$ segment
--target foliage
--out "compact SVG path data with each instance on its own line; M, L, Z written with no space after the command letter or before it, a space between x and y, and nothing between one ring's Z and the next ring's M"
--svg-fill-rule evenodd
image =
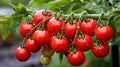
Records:
M20 19L22 19L28 15L34 13L33 7L34 9L37 8L44 8L52 10L54 12L59 12L61 9L64 13L68 14L72 12L75 13L80 13L84 11L86 11L90 14L99 14L103 12L107 13L105 14L110 14L109 19L113 20L112 19L111 17L114 15L114 11L116 14L119 14L120 12L120 8L119 10L120 2L117 0L113 0L115 1L111 0L107 1L103 0L41 0L43 1L35 0L31 0L27 6L29 7L27 8L22 4L16 5L18 6L12 5L12 6L15 12L10 15L11 16L0 15L0 26L1 24L0 28L1 26L0 30L3 36L1 37L4 39L6 39L11 32L15 31L20 24L22 20ZM120 24L119 20L120 22L119 18L120 16L118 15L115 18L114 20L116 21L113 21L109 24L113 27L115 34L116 37L118 34L116 32L120 31L118 29L120 28L117 28ZM31 9L30 6L32 6L32 11L29 9ZM17 2L17 0L16 3L21 2L19 1ZM15 1L10 1L13 2L16 2ZM115 37L114 39L116 39ZM112 23L113 22L115 23ZM5 33L6 32L8 33Z
M30 2L27 0L0 0L0 6L3 7L10 7L9 2L10 2L16 5L19 3L21 3L25 5L28 5L26 3Z
M19 30L17 29L22 21L24 21L25 17L32 14L32 12L26 8L23 4L19 4L16 6L11 4L11 5L13 8L15 12L14 12L10 15L8 16L4 15L0 15L0 32L2 35L3 40L5 40L11 33L15 33L16 30ZM24 20L21 20L22 19Z

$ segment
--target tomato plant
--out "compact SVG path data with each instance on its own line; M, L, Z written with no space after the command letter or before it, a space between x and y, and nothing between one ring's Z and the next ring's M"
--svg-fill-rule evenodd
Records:
M26 37L26 36L30 31L33 27L33 24L29 24L28 22L23 22L20 26L20 30L19 30L22 37Z
M31 39L27 39L25 45L26 43L26 48L29 52L33 52L34 53L39 51L41 47L42 46L40 46L34 42L35 41Z
M40 58L41 63L45 65L49 64L50 61L54 52L58 54L59 54L60 61L61 63L64 53L69 63L75 66L81 65L83 63L87 63L83 61L87 57L83 55L88 51L92 50L92 54L98 58L103 58L108 55L110 50L109 47L111 47L110 43L113 46L120 41L120 35L119 33L120 29L119 25L120 25L120 9L119 5L120 3L118 0L118 2L111 0L61 0L41 0L43 1L37 0L31 0L29 4L30 6L31 7L27 7L22 4L18 4L17 6L13 5L12 6L14 10L14 11L10 16L0 15L0 25L0 32L2 36L3 39L7 38L10 34L10 33L14 33L13 31L19 28L20 32L18 33L24 38L20 45L19 49L16 50L16 58L21 61L25 61L29 59L31 55L30 52L38 52L41 46L43 48L39 51L43 52ZM37 11L34 10L36 7L42 9ZM17 21L19 21L19 23L13 23ZM20 50L24 51L23 52L22 54ZM92 58L94 57L89 57Z
M90 49L91 49L91 48L93 44L92 38L88 35L87 34L83 35L85 37L81 38L78 38L78 36L75 40L75 45L77 49L82 51L86 51Z
M51 57L54 53L53 49L52 49L49 47L42 47L41 50L42 54L47 57Z
M113 35L113 31L111 27L108 25L104 25L106 26L98 26L95 33L97 38L101 41L107 41L111 39Z
M95 35L94 34L95 29L97 25L96 21L93 19L89 19L89 21L85 21L81 22L80 27L81 31L85 34L87 34L91 36Z
M52 17L52 13L49 12L44 10L42 10L38 11L38 12L34 14L33 23L36 25L42 21L46 18L50 17L51 15Z
M31 53L27 50L24 48L18 47L16 50L15 55L18 60L22 62L25 61L26 61L31 57Z
M108 44L103 44L105 43L101 44L102 45L98 46L93 45L92 47L92 51L93 55L99 58L102 58L108 55L109 51L109 47Z
M69 54L67 58L70 64L77 66L81 65L84 61L85 59L84 54L80 51L79 50L73 53L74 54Z
M69 45L67 38L58 38L55 36L54 35L51 39L50 45L53 50L59 53L60 52L65 52L68 48L68 43Z
M33 35L33 39L35 42L36 43L40 45L41 46L48 44L50 39L50 33L49 35L48 31L44 30L36 30Z
M41 55L40 58L40 62L44 65L48 65L50 62L51 58L50 57L46 57L43 55Z
M50 19L47 25L48 31L51 33L56 33L60 31L63 25L64 21L63 20L59 20L54 17Z
M67 22L64 28L64 31L67 38L73 40L77 29L77 22L76 22L72 24L68 22Z

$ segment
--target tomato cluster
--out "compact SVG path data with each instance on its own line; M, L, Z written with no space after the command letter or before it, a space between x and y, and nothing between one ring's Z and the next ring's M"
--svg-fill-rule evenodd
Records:
M42 54L40 58L41 63L45 65L49 64L51 57L54 53L54 52L59 53L63 53L65 54L67 58L69 63L75 66L81 65L85 60L84 52L90 50L92 50L93 55L97 57L98 58L102 58L108 55L109 51L109 47L107 43L112 37L113 36L113 32L112 28L108 25L101 26L99 25L98 24L95 19L90 18L88 21L83 20L79 22L76 20L72 20L72 23L63 19L59 19L55 17L53 17L51 12L46 12L46 10L41 10L37 12L34 15L33 19L33 23L23 22L20 26L20 33L22 37L27 37L26 41L25 39L25 43L24 47L18 47L16 50L16 58L20 61L27 61L30 57L32 52L33 53L37 52L40 50ZM42 22L44 19L51 17L50 19L44 22ZM33 30L29 37L28 36L27 34L30 32ZM37 27L35 27L39 24L41 24Z

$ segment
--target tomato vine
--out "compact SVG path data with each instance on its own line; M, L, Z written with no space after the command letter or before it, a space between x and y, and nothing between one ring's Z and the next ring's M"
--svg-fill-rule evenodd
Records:
M0 20L0 32L2 33L3 39L6 39L11 32L12 34L13 29L14 27L14 29L18 27L22 21L33 22L34 26L28 33L21 43L19 45L21 46L17 49L16 50L16 58L21 61L25 61L29 59L31 55L31 53L27 52L26 49L24 49L26 45L25 44L26 41L29 37L34 40L34 42L43 48L47 48L51 49L51 55L49 56L47 56L41 55L40 59L45 59L43 60L49 61L47 63L43 61L40 62L46 65L46 64L50 63L51 57L53 53L54 52L61 53L59 54L60 62L61 62L64 54L67 53L66 56L70 64L77 66L83 63L85 59L84 54L83 52L92 49L92 52L96 57L101 58L105 57L109 52L109 49L108 44L106 44L112 37L113 35L113 39L109 42L115 43L119 35L119 28L118 28L120 24L119 20L120 16L120 9L117 5L119 5L120 2L118 3L111 1L108 1L104 3L104 1L96 0L87 0L89 1L81 0L69 0L63 1L65 0L40 1L44 4L41 4L42 7L46 5L46 9L49 9L49 12L46 12L46 10L41 10L37 12L29 7L31 6L35 7L34 3L36 3L39 1L31 0L27 9L23 4L19 4L16 6L12 4L11 5L13 8L15 12L8 16L2 15L0 15L1 19ZM66 22L72 24L74 23L74 19L75 20L77 24L77 28L75 33L74 35L74 39L69 39L65 33L64 30L66 23ZM80 29L80 25L83 26L82 23L93 23L91 22L95 22L95 29L92 29L95 31L95 35L93 32L93 36L87 33L86 33L87 30L88 31L93 28L88 29L87 25L82 28L84 29ZM29 56L21 60L22 59L18 56L21 55L23 55L19 53L19 49L22 50L29 55ZM97 47L94 45L92 45L97 43L95 42L100 42L96 44L100 45ZM82 59L80 61L78 57L82 57ZM77 60L79 61L73 62L71 61L73 60ZM73 57L77 55L77 59L76 59ZM30 16L32 17L28 19L28 16ZM59 34L62 36L57 36L57 34ZM9 29L10 27L10 30L6 28L8 26ZM47 38L46 31L48 35L48 38ZM43 34L39 34L41 31ZM81 39L81 33L83 37ZM20 22L16 24L15 23L15 22ZM82 41L82 39L85 40L87 41ZM82 31L85 29L86 29L84 33L84 31ZM93 42L92 44L92 40L93 38ZM45 42L44 44L41 42ZM115 3L117 4L115 5L114 5ZM50 13L50 14L47 13L51 12ZM104 31L104 32L101 31L105 30ZM117 43L119 41L118 39ZM85 44L83 45L82 45L83 43ZM83 46L85 45L86 43L86 46ZM100 53L100 54L97 53L101 52ZM78 55L76 54L77 52L78 54ZM10 24L12 25L7 25ZM80 36L77 35L79 34ZM52 3L52 7L51 5ZM36 31L37 29L37 33ZM114 31L114 35L113 33Z

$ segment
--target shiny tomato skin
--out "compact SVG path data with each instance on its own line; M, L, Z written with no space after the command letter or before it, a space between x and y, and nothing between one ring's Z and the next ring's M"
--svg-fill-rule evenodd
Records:
M33 39L35 42L37 44L41 46L47 45L49 43L50 39L50 35L47 30L36 30L33 35Z
M52 13L50 12L46 15L45 15L42 13L46 10L39 10L39 11L35 13L33 19L33 23L36 25L41 22L46 18L48 18L52 16Z
M71 23L67 22L64 27L64 32L67 38L73 40L77 29L77 23L69 24Z
M77 50L77 51L72 54L68 54L68 55L67 59L70 64L75 66L79 66L80 65L85 61L85 57L82 51Z
M34 40L29 38L29 39L26 40L26 47L25 48L30 52L34 53L39 51L41 47L42 46L37 45L34 41Z
M47 25L48 31L51 33L56 33L61 31L64 21L65 20L58 20L54 17L50 19Z
M43 47L41 48L41 52L44 56L49 57L50 57L54 54L54 50L53 50L49 47Z
M26 36L34 26L33 24L29 24L28 22L22 22L22 24L20 26L19 30L20 34L22 37L26 37Z
M16 50L15 55L17 59L18 60L22 62L26 61L31 57L31 53L27 50L24 48L18 47Z
M46 65L48 65L50 63L51 59L51 57L47 57L43 55L42 56L41 54L40 59L41 64Z
M94 32L96 28L97 24L95 20L93 19L89 19L91 20L84 22L86 21L84 21L80 23L80 27L81 31L85 34L89 34L87 35L92 36L94 35Z
M93 44L92 38L88 35L86 33L83 38L78 38L78 36L75 40L75 45L77 49L82 51L86 51L90 50Z
M105 42L110 40L111 38L112 40L113 35L113 31L111 27L108 25L104 25L106 26L98 26L96 30L95 34L98 40L103 41Z
M58 38L55 36L54 35L51 39L50 45L53 50L57 52L57 53L64 52L68 49L68 43L69 45L67 38L66 37L62 38Z
M103 58L109 54L109 48L108 44L100 44L102 45L98 46L93 45L92 47L92 51L93 55L97 57L98 58Z

